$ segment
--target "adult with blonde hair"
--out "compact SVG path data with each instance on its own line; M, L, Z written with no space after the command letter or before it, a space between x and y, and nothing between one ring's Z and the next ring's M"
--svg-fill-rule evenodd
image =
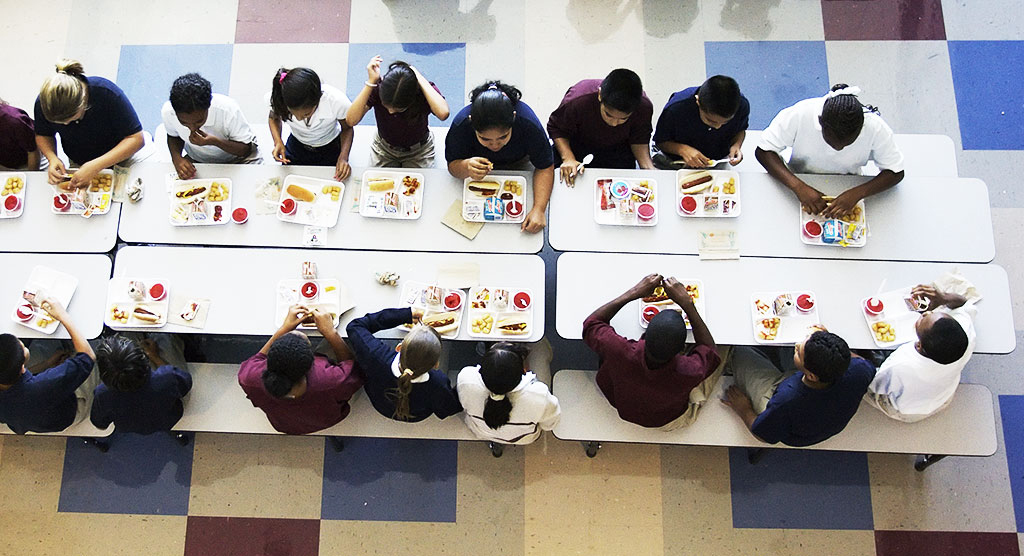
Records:
M56 154L56 135L60 134L62 146L71 166L79 166L67 187L74 188L86 186L102 170L129 159L145 145L141 122L124 92L116 85L105 78L85 75L82 64L76 60L62 59L56 65L56 72L44 81L34 106L36 142L39 150L49 163L48 176L49 182L55 185L66 181L67 167Z
M441 354L441 337L435 329L419 322L423 315L420 309L403 308L399 309L387 309L352 320L347 327L347 335L358 364L366 376L365 391L375 409L384 416L401 421L415 422L423 420L433 414L442 419L458 413L463 409L446 374L437 368ZM402 341L393 349L374 336L373 333L416 322Z

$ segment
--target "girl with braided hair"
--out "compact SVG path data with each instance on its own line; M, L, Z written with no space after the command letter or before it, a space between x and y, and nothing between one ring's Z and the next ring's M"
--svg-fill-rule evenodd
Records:
M859 88L837 83L827 95L804 100L782 110L763 132L755 156L770 175L780 181L794 193L808 212L833 217L840 217L850 212L860 200L890 188L904 178L904 158L894 141L892 129L884 122L875 107L862 104L858 98ZM827 203L822 193L801 180L795 173L862 174L864 164L873 159L881 172L869 180L840 194L831 203ZM792 147L792 155L787 165L781 156L781 152Z

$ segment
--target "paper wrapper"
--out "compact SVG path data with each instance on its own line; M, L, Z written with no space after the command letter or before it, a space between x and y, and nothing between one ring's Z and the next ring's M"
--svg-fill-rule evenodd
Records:
M207 320L212 300L182 295L172 295L169 304L169 313L167 317L167 323L174 324L197 329L203 329ZM187 302L196 301L199 305L195 318L190 321L187 321L181 318L181 314L185 309Z
M444 225L470 240L474 239L483 227L484 222L468 222L463 219L462 212L463 199L456 199L447 210L441 220Z
M440 267L438 271L436 280L437 284L450 289L468 289L479 285L480 267L478 263L460 263L458 264L446 264Z

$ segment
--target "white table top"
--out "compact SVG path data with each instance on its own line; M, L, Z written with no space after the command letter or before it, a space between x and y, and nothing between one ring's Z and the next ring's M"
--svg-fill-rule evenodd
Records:
M0 317L0 333L10 333L22 338L44 338L65 339L70 337L62 325L52 334L44 334L16 323L11 319L11 314L22 301L21 295L34 266L44 266L76 276L80 281L67 309L73 321L87 338L97 338L102 331L107 285L111 272L111 261L108 256L97 254L42 254L0 253L0 265L4 270L0 274L0 294L4 302L0 305L4 312Z
M118 235L126 242L196 245L303 247L303 225L280 221L275 214L254 215L254 192L258 186L273 177L284 178L290 174L327 179L333 178L333 167L263 165L226 165L196 164L199 178L231 178L233 187L232 209L242 206L250 209L249 221L241 226L229 222L225 225L176 227L169 223L170 204L166 191L166 176L174 170L170 163L143 163L133 165L129 179L142 178L146 188L144 200L125 207ZM353 168L353 176L346 180L341 212L337 225L326 233L326 248L401 251L538 253L543 245L543 235L522 233L518 224L486 224L474 240L469 240L441 224L440 220L452 202L462 196L462 181L454 178L443 168L408 169L424 175L424 204L421 218L414 220L368 218L350 210L358 193L358 180L366 168ZM510 173L526 176L529 183L531 174L523 172Z
M270 249L130 246L118 250L113 276L165 280L173 297L179 294L213 300L204 330L169 324L158 330L165 332L224 334L271 335L279 325L275 320L277 284L282 279L300 279L302 261L316 261L320 278L337 278L348 287L356 306L341 316L340 332L344 335L345 325L354 318L389 307L399 307L403 284L408 280L434 282L440 268L453 264L478 263L480 267L480 284L487 285L528 288L533 293L533 333L527 336L511 338L517 341L539 341L544 335L544 262L537 255L512 255L441 253L353 251L343 253L290 249ZM398 287L379 285L373 274L380 271L393 271L402 275ZM458 340L470 340L468 322L464 322ZM399 330L381 332L382 337L403 337Z
M860 308L861 299L875 294L884 279L884 291L931 282L955 266L944 263L923 263L798 259L782 261L746 257L737 261L702 261L695 256L575 253L565 253L557 259L556 328L562 338L581 339L583 320L597 308L624 292L649 273L656 272L679 279L701 279L704 285L705 320L717 343L732 345L755 345L749 296L755 292L786 291L810 291L815 294L820 320L831 331L843 337L852 348L876 348ZM975 285L983 297L978 306L976 351L983 353L1011 353L1016 346L1007 274L1002 267L992 264L979 265L961 264L956 268ZM639 338L643 330L639 324L637 300L628 304L610 321L617 331L627 338Z
M674 173L669 171L631 171L588 169L572 190L556 182L551 202L549 240L554 250L579 251L698 254L698 231L738 230L740 255L769 257L970 262L991 262L995 252L987 186L981 180L961 178L908 178L893 188L865 200L869 237L864 248L852 248L806 245L800 239L799 204L795 196L765 173L741 173L738 181L742 213L736 218L686 218L676 215ZM596 223L593 216L595 180L608 177L639 177L657 180L659 220L653 227L605 226ZM857 176L801 175L802 179L827 194L836 194L868 178Z
M11 219L0 219L0 237L5 239L0 245L0 251L13 252L105 253L114 248L122 203L113 203L108 213L101 215L95 215L87 219L77 215L59 215L52 212L54 190L47 180L47 172L26 172L27 178L24 191L26 195L24 211L20 217Z

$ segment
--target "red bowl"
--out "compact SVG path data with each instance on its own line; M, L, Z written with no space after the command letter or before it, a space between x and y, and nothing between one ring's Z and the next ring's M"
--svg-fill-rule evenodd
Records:
M459 309L462 305L462 295L455 291L451 291L444 299L443 302L446 309L450 311L454 311Z
M22 304L16 308L15 315L18 320L22 322L27 322L31 320L35 315L35 311L33 307L29 304Z
M812 220L805 223L803 230L805 235L810 238L819 238L822 234L822 228L821 224Z
M232 219L235 223L239 224L243 224L247 222L248 216L247 209L239 207L233 210L232 215Z
M54 195L53 201L53 205L55 209L62 212L68 210L70 206L70 199L67 195L62 193L57 193L59 194Z
M307 299L311 299L315 298L318 292L318 285L314 282L305 282L300 289L300 292L303 297Z
M280 207L279 206L281 212L286 215L291 215L295 213L297 208L297 205L294 199L288 198L281 202Z
M654 316L658 314L661 311L655 306L645 306L641 314L644 322L648 323L652 320Z
M512 217L516 217L520 215L523 211L523 207L522 203L518 201L513 200L506 203L505 211L508 216Z
M636 211L639 220L647 222L654 219L655 213L655 208L653 204L644 202L638 205Z
M864 307L867 312L872 315L879 315L883 312L884 308L884 304L880 299L872 297L867 299L864 303Z
M150 287L149 291L149 295L151 299L156 300L162 300L166 295L166 290L165 286L161 283L157 283Z
M5 197L4 200L4 207L7 211L12 212L16 212L21 206L21 199L17 196L12 194Z
M529 308L532 302L530 295L526 292L521 292L516 293L513 297L513 307L518 310L525 310Z
M814 309L815 302L814 298L809 294L804 294L798 295L796 302L797 307L800 311L805 312L809 312Z
M692 214L696 211L697 205L696 199L692 196L683 196L680 202L680 208L684 213L688 214Z

